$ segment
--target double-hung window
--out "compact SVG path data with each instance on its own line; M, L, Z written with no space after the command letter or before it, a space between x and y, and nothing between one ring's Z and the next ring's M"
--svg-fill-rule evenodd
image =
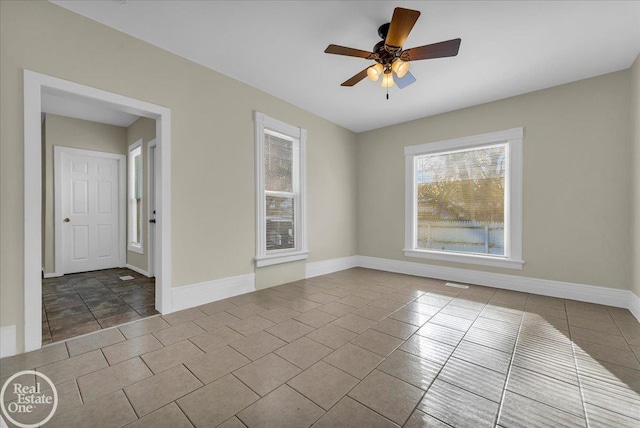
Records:
M142 224L143 192L143 169L142 146L142 139L129 146L128 163L128 198L129 202L128 213L128 250L143 254L142 234L143 232Z
M522 158L523 128L515 128L510 130L414 146L405 147L406 189L405 252L406 256L518 269L522 269Z
M306 130L285 123L256 112L255 116L256 168L256 263L258 267L304 259L308 256L305 228L305 160Z

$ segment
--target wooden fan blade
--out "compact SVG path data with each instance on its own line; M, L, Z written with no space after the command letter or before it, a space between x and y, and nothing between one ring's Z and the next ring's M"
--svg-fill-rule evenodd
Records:
M395 8L385 41L385 47L392 51L396 51L403 46L409 34L420 15L419 11L401 8Z
M368 67L363 70L352 77L341 84L341 86L351 87L358 83L366 77L367 77L367 71Z
M331 44L323 51L326 53L340 55L355 57L358 57L366 59L374 59L378 56L375 53L367 51L346 47Z
M402 52L401 59L405 61L410 61L457 56L461 42L460 38L450 40L437 43L408 49Z

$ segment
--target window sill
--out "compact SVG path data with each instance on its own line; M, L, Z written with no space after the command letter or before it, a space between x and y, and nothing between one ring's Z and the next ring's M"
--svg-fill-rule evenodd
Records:
M307 250L302 252L288 252L256 257L255 258L256 267L261 267L284 263L296 261L303 260L308 258L309 253Z
M129 244L128 247L128 251L134 252L140 254L144 254L143 248L141 245L137 245Z
M496 267L521 270L524 263L524 261L495 257L467 254L422 250L408 249L404 249L404 255L408 257L424 258L429 259L452 262L472 264Z

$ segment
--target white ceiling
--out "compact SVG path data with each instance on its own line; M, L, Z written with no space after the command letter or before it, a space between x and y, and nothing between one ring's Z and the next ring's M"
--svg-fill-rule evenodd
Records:
M44 92L41 95L41 112L47 113L111 125L122 127L128 127L140 117L138 116L124 112L99 101L86 98L77 98L67 94Z
M403 1L141 1L137 0L81 1L52 0L59 5L246 83L354 131L359 132L458 109L628 68L640 51L640 2L636 1L510 1ZM405 44L405 48L461 37L462 43L458 57L412 62L410 69L418 81L406 89L390 88L390 101L378 82L364 81L349 89L339 84L372 63L366 60L325 54L324 50L329 43L369 50L378 42L377 27L389 20L396 5L421 11L421 16Z

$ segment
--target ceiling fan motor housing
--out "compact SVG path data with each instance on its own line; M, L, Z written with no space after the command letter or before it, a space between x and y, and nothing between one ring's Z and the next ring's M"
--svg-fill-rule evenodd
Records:
M390 23L385 23L378 28L378 35L382 40L375 45L372 51L377 54L379 58L376 61L382 64L387 68L389 68L392 62L397 58L398 58L401 52L401 49L390 51L386 45L385 47L385 41L390 27Z

